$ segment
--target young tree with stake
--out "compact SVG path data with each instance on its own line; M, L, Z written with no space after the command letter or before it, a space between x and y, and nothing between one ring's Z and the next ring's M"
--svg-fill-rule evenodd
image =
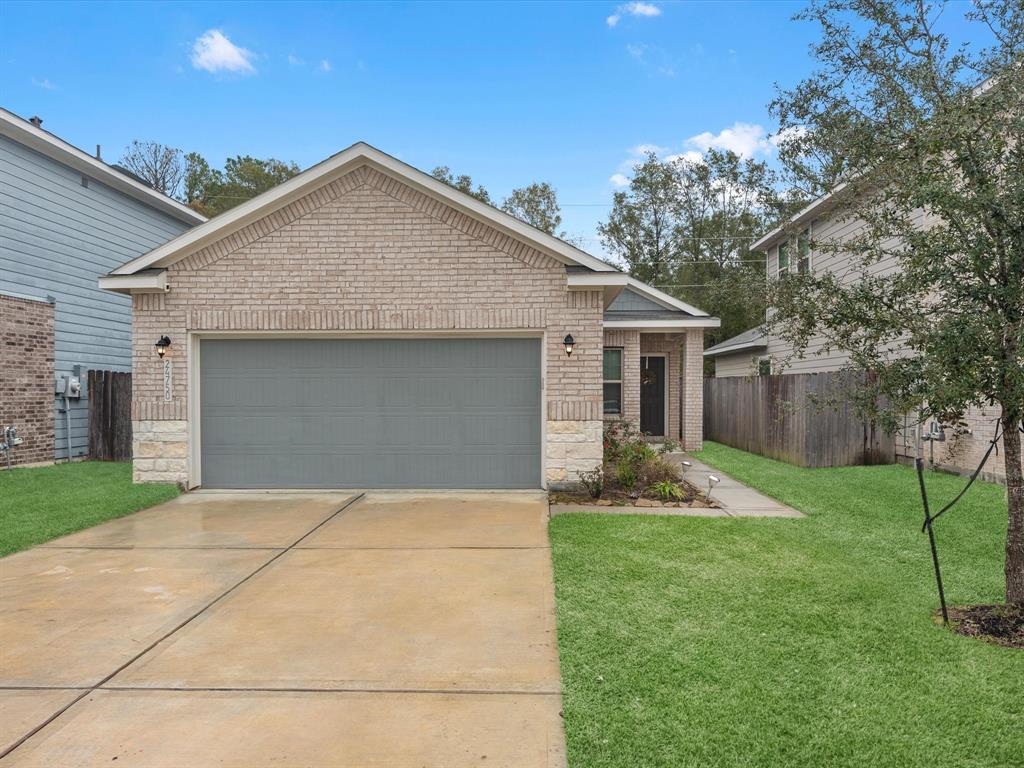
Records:
M1021 423L1024 412L1024 7L1020 0L978 0L966 13L979 38L991 40L986 47L955 46L936 28L941 15L960 8L924 2L902 4L887 0L820 0L797 15L821 26L821 37L814 47L818 70L794 88L780 92L772 106L786 140L780 154L791 182L812 191L832 190L849 218L862 221L855 235L843 241L812 241L816 252L845 254L859 279L845 280L833 273L791 274L771 285L771 327L801 355L814 335L823 335L828 347L847 351L853 368L872 373L853 397L862 410L893 431L901 414L919 409L923 418L956 423L970 406L998 406L1008 497L1005 573L1007 603L1024 607L1024 479L1021 464ZM877 270L881 263L896 265L896 270Z

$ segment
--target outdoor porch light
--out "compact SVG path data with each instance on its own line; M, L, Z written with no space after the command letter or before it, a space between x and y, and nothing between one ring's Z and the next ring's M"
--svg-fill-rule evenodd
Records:
M567 334L563 341L564 346L567 356L571 357L574 349L575 342L573 337L571 334Z
M155 344L156 350L159 358L163 359L171 343L171 339L166 335L162 335Z

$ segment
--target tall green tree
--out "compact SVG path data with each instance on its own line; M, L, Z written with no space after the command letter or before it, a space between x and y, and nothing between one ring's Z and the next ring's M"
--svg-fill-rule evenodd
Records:
M765 307L764 254L750 252L750 243L778 215L780 203L775 190L777 179L765 163L742 158L731 152L710 151L699 160L682 158L663 162L651 153L634 171L628 187L614 195L610 217L597 228L606 249L626 264L631 274L723 319L721 328L707 331L706 342L711 345L763 323Z
M478 184L474 190L474 184L472 178L468 175L454 175L448 166L437 166L431 171L431 175L436 179L464 192L484 203L489 204L493 204L488 192L483 186Z
M196 195L189 203L207 215L213 216L235 207L241 203L271 189L298 174L300 170L296 164L273 159L260 159L249 156L238 156L226 159L223 170L211 170L202 158L191 155L190 172L187 177L186 187L193 185L192 193Z
M555 189L548 182L539 182L513 190L509 197L505 199L501 207L504 211L549 234L554 235L561 222L560 210Z
M904 4L886 0L822 0L797 15L820 26L820 38L814 47L818 70L791 89L780 91L771 108L790 139L782 154L789 176L834 191L847 216L864 224L843 241L813 240L813 250L853 260L849 278L829 273L791 275L771 286L773 328L801 354L815 334L822 334L828 347L849 352L852 368L871 372L870 385L851 393L861 410L892 429L906 411L919 411L921 418L956 423L969 407L993 402L999 406L1008 492L1008 523L1005 566L1006 601L1024 606L1024 480L1021 469L1021 422L1024 415L1024 38L1024 6L1019 1L979 0L965 10L972 40L990 39L988 46L956 46L935 26L942 13L960 12L962 7L928 2Z

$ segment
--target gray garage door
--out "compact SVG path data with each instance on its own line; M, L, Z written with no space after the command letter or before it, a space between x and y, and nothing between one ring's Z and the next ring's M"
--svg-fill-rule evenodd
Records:
M202 487L212 488L536 488L540 486L541 401L540 346L539 339L320 339L202 340L200 372Z

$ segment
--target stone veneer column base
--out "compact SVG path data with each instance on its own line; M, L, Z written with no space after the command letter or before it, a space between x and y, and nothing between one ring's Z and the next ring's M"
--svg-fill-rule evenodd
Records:
M603 420L586 420L584 421L548 421L546 441L546 478L549 488L557 490L575 485L579 480L579 472L588 471L601 466L603 459Z
M184 484L188 481L188 451L187 420L160 420L158 421L133 421L133 479L134 483L155 482L172 482Z

